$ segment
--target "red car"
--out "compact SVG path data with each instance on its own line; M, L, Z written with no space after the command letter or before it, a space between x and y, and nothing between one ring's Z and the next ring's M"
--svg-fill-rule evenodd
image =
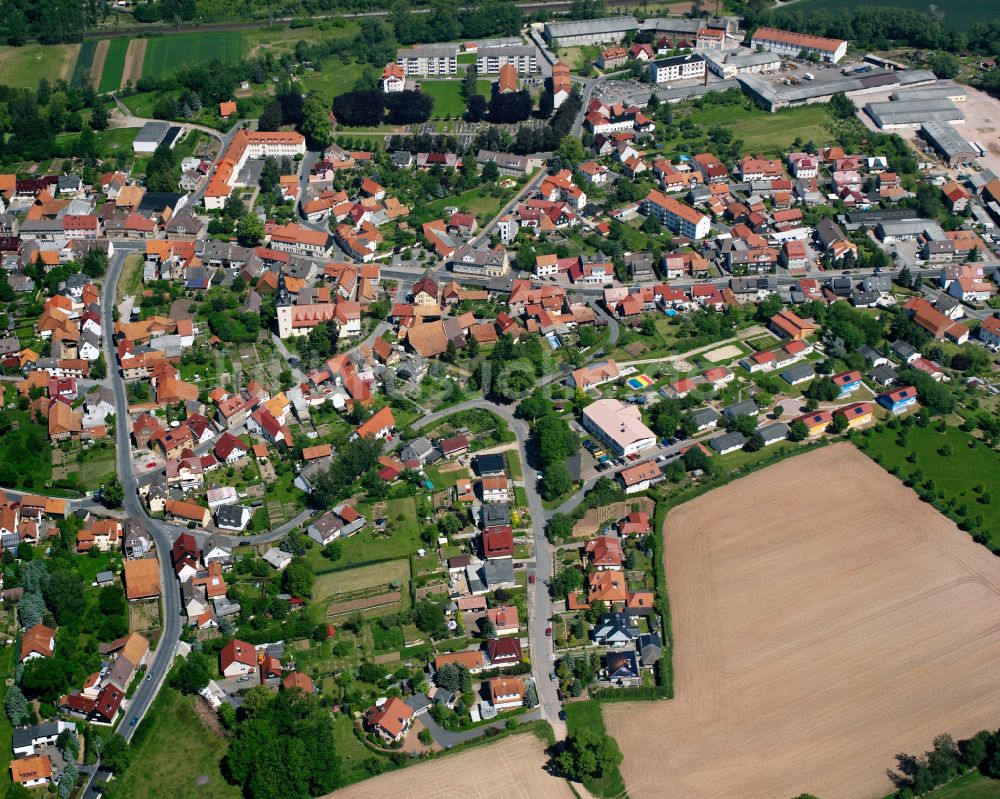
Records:
M534 574L530 575L529 574L528 580L530 584L534 584L536 578Z
M552 635L552 629L553 628L549 627L547 628L546 629L546 636L551 637Z

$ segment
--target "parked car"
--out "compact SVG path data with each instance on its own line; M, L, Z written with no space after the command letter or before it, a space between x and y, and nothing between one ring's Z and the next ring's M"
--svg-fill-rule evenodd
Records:
M560 710L558 715L560 720L565 721L567 717L566 711L564 710Z
M530 574L528 579L530 584L534 584L536 580L536 576L534 574Z
M553 632L552 628L551 627L547 627L545 633L546 631L546 636L551 637Z

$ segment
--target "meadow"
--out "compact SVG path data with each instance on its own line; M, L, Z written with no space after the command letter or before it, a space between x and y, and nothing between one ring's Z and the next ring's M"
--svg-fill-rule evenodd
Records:
M466 104L460 92L462 82L458 80L433 80L431 81L422 81L419 86L422 93L430 95L434 100L432 115L435 118L445 118L461 116L465 112ZM490 97L491 85L490 80L478 80L477 84L478 92L486 97Z
M989 533L992 546L1000 546L1000 498L994 499L990 494L1000 483L1000 454L972 436L954 427L947 427L942 434L934 426L922 427L914 426L906 429L905 439L899 438L903 428L893 429L886 427L875 429L858 440L862 450L889 471L894 471L899 479L906 480L920 469L920 488L928 490L927 481L933 481L933 490L936 495L935 505L956 520L981 516L984 524L979 528Z
M208 64L216 60L225 63L236 63L242 58L242 34L238 31L214 31L206 33L173 35L154 38L150 38L146 47L142 70L143 77L166 77L182 66L200 64Z
M62 78L69 80L82 45L42 45L30 44L20 47L0 47L0 81L7 85L22 88L35 88L42 77L52 81Z

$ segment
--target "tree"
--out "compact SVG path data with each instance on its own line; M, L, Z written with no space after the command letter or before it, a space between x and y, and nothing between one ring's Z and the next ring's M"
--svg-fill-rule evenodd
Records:
M50 703L56 701L68 687L71 676L70 665L67 661L60 657L32 659L26 663L22 678L22 688L26 691L28 696Z
M466 120L472 122L479 122L485 119L488 111L488 104L486 98L479 94L471 94L467 101L467 108L465 116Z
M59 624L65 624L80 614L80 608L86 607L82 580L74 571L62 570L52 574L44 592L45 601Z
M91 362L89 375L90 379L97 380L103 380L107 375L107 363L103 351L95 361Z
M792 441L802 441L809 437L809 429L802 420L795 420L790 426L790 434L789 436Z
M58 788L58 793L61 799L67 799L75 789L79 774L75 763L71 760L67 760L62 771Z
M832 426L833 431L839 434L845 433L849 426L849 421L844 413L837 413L833 415Z
M559 767L567 777L580 781L590 777L600 777L616 768L622 761L622 754L613 738L605 734L586 729L569 734L564 750L558 757Z
M273 100L265 106L258 120L258 130L263 131L276 131L282 126L282 106L277 100Z
M498 124L509 124L518 122L528 119L531 115L533 106L531 96L526 90L502 94L496 94L489 100L489 117L491 122Z
M5 711L11 723L14 727L27 723L31 720L32 716L27 700L23 693L17 685L12 685L7 690L4 702L5 707Z
M481 174L481 182L485 184L491 184L497 182L500 176L498 167L495 161L487 161L483 166ZM520 257L520 251L517 256Z
M384 96L384 103L388 113L388 120L394 124L411 124L424 122L430 118L433 108L433 99L430 94L407 90L402 92L394 92Z
M294 597L303 598L311 596L314 577L312 570L305 561L297 558L292 560L282 573L282 589Z
M836 117L842 119L849 119L855 116L857 109L855 103L842 92L837 92L831 98L829 104L831 113Z
M121 508L124 498L124 488L119 478L115 476L103 484L100 489L100 500L101 504L108 508Z
M18 605L18 616L20 623L23 628L28 629L40 623L44 614L45 608L44 602L40 593L26 590Z
M306 99L303 106L302 119L300 126L301 133L305 136L310 149L321 150L328 146L332 140L331 123L325 106L321 99L315 94L310 94Z
M180 691L187 694L195 694L208 685L211 678L210 664L206 655L198 652L192 652L185 658L177 668L173 670L170 676L170 685Z
M263 223L258 216L251 214L246 214L239 222L237 226L237 236L240 244L247 247L253 247L259 244L263 240L264 234L264 228Z
M572 488L573 482L565 463L561 461L556 461L545 467L544 474L541 483L541 496L547 501L553 500L569 492Z
M961 64L957 58L952 54L947 52L940 51L933 54L928 60L928 67L939 79L948 80L952 79L958 76L961 70Z
M730 431L739 432L748 437L753 435L756 430L757 424L756 416L749 414L745 414L736 417L729 422L727 426Z
M376 126L382 123L385 105L385 95L379 90L348 92L333 98L332 108L339 124L350 126Z
M445 620L444 611L441 605L427 600L422 600L415 605L413 614L415 625L422 631L434 635L443 633L445 629Z
M124 772L128 767L131 761L131 752L125 740L118 734L112 732L100 748L101 766L117 774Z
M98 100L92 107L92 113L90 123L90 127L95 131L103 131L107 129L108 125L108 116L107 109L102 100Z
M563 137L559 144L557 154L561 160L570 170L585 159L585 155L582 143L579 137L568 135Z

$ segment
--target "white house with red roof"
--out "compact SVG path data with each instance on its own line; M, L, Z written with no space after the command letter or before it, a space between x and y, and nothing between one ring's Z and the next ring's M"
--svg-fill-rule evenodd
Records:
M255 647L251 644L234 638L223 647L219 654L219 663L220 673L227 678L241 677L255 672L258 664L258 657Z

